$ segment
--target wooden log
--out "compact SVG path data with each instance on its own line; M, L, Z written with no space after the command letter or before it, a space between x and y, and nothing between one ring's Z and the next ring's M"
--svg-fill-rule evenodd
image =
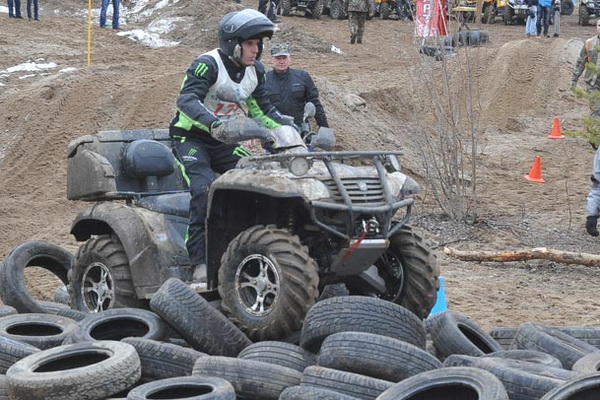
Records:
M543 259L565 264L577 264L587 266L600 266L600 255L585 253L564 251L546 248L534 248L530 250L514 251L502 251L498 252L488 251L473 251L459 250L454 248L444 247L444 253L455 258L467 261L490 262L501 262L522 261L534 259Z

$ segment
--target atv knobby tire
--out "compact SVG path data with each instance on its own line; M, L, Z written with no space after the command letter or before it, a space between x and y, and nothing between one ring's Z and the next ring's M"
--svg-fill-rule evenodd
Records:
M385 279L387 291L380 296L382 299L390 301L406 308L422 319L426 319L437 298L439 270L436 257L430 248L419 235L413 232L412 227L404 226L390 238L390 245L387 251L375 264L378 268L380 275Z
M380 10L379 15L380 13L380 19L385 20L389 19L390 15L390 9L389 4L386 0L385 2L380 3Z
M308 249L301 244L297 236L291 234L287 231L270 226L257 225L244 231L231 241L222 259L219 274L219 293L222 299L221 305L226 315L253 341L278 340L289 336L292 332L300 329L308 309L316 302L318 295L318 276L316 262L308 255Z
M579 25L584 26L588 25L589 23L590 17L589 12L585 5L581 4L580 4L578 21Z
M330 15L332 19L337 19L341 20L345 18L346 16L343 6L343 4L341 0L333 0L330 5Z
M320 19L323 12L324 6L323 0L315 0L310 10L312 20L313 19Z
M282 15L285 16L290 16L291 14L292 5L291 0L281 0L281 7Z
M123 246L117 236L113 235L94 236L79 248L69 275L69 292L72 307L78 310L90 313L103 311L113 308L129 307L134 308L147 308L147 301L137 299L129 265L129 261Z

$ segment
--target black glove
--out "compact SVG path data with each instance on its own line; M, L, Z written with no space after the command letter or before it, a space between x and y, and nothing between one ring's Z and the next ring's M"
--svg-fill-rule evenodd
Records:
M599 217L597 216L587 216L586 223L586 229L589 235L594 236L599 236L599 232L597 228L597 222Z

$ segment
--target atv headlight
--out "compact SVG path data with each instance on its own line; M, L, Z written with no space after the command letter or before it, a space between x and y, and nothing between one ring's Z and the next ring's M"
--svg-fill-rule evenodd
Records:
M295 157L290 160L289 165L289 171L293 174L297 176L302 176L306 174L310 169L313 163L305 157Z
M399 196L403 198L417 193L421 191L420 185L416 181L404 174L399 172L388 174L389 181L391 193L395 196Z

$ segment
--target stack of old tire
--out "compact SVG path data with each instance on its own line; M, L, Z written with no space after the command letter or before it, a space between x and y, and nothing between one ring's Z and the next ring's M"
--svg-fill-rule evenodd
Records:
M216 308L178 279L168 279L149 302L150 309L119 308L86 315L58 303L36 301L21 288L23 276L10 276L18 281L8 284L5 273L0 270L0 294L5 305L0 307L0 400L207 399L301 400L305 399L346 400L359 399L396 400L579 400L600 399L600 328L553 328L529 322L513 328L498 328L486 333L474 321L457 312L445 311L422 321L407 309L393 303L372 297L348 296L331 297L318 302L309 310L296 341L252 341ZM49 257L44 266L54 265L57 277L62 274L55 257Z

